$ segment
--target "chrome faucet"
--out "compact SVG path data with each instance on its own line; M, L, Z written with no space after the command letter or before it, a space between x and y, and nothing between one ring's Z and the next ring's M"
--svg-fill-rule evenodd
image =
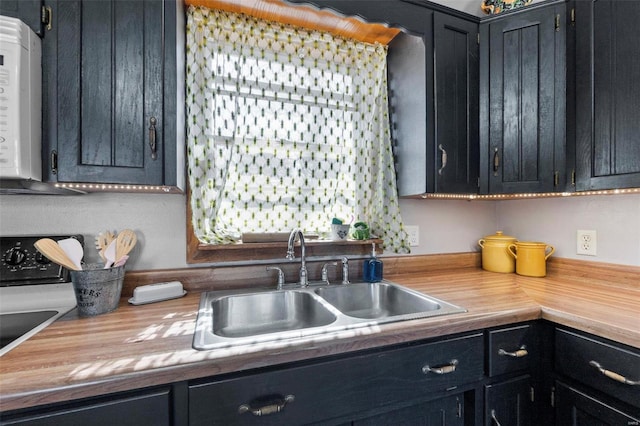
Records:
M301 251L300 283L300 286L304 288L308 286L308 282L306 264L306 252L304 236L302 230L298 228L291 231L288 241L288 246L287 250L286 259L294 259L294 245L296 236L299 236Z

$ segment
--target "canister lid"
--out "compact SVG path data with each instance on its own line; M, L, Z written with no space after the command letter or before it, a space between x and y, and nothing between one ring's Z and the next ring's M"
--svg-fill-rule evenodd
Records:
M493 235L483 237L485 241L502 242L516 241L517 239L516 237L505 235L503 235L503 231L498 231Z

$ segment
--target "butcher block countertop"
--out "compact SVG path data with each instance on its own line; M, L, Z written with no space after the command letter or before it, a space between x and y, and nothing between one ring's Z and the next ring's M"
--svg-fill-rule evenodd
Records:
M561 259L549 263L547 278L532 278L480 270L477 254L470 254L459 263L443 266L451 258L434 256L385 259L385 278L465 308L466 313L401 322L353 331L351 335L332 340L273 346L258 345L234 349L198 351L191 348L202 284L193 279L193 270L183 270L185 287L189 292L185 297L153 304L134 306L127 303L128 290L124 290L119 308L114 312L94 317L80 318L72 312L0 358L0 410L5 411L134 389L361 350L542 318L640 348L640 268L606 264L582 267L587 263ZM176 279L178 270L161 276L161 271L144 277L151 282L159 282L158 278ZM132 284L138 285L145 280L141 278Z

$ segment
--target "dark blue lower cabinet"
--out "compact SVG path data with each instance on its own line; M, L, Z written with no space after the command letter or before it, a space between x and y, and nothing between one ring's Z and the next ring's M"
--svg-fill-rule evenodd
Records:
M640 410L635 410L635 413L624 411L607 403L587 393L560 382L556 382L555 398L556 412L556 424L566 426L590 426L594 425L603 426L615 426L640 425Z
M146 425L161 426L173 424L171 413L171 391L169 387L151 391L139 391L132 393L119 394L111 397L103 397L72 403L46 407L27 412L0 414L0 425L43 426L141 426Z

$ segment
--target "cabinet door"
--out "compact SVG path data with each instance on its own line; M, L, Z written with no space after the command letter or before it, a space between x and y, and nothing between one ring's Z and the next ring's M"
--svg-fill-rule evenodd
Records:
M481 41L484 45L483 52L489 58L482 69L483 97L488 100L482 107L481 120L487 129L481 136L481 168L484 178L481 183L481 191L492 193L513 193L544 192L554 190L555 177L564 175L565 149L565 32L558 25L564 24L564 6L554 6L522 12L487 23L481 34Z
M640 17L640 1L629 1L598 0L594 1L579 1L575 3L576 32L576 190L640 187L640 119L640 86L637 81L640 74L640 33L637 28Z
M109 399L102 399L98 401L72 405L60 408L50 408L38 410L36 412L19 416L2 416L2 425L56 426L60 425L71 426L109 426L113 425L126 426L152 425L159 426L171 424L170 400L170 393L168 389L116 397Z
M510 425L517 425L521 426L530 425L536 425L533 418L533 408L531 379L528 375L495 384L485 386L485 425L489 426Z
M640 424L640 416L629 414L611 406L604 402L566 385L560 382L556 382L555 404L556 410L556 425L561 426L586 426L597 425L604 426L609 425L613 426L626 425L635 425Z
M44 35L42 19L42 14L43 0L2 0L0 3L0 14L22 20L26 24L37 34L43 37Z
M479 56L477 40L478 28L477 23L425 9L414 5L413 16L422 16L424 23L424 38L400 34L389 44L388 62L392 131L397 159L398 193L403 196L440 192L453 193L477 193L479 171L478 88ZM409 8L409 4L403 4L402 8Z
M452 396L425 403L419 404L390 412L384 413L378 415L353 422L353 426L386 426L390 425L399 426L428 425L439 425L443 426L464 425L464 416L463 407L464 399L462 395Z
M479 173L479 130L478 126L479 82L479 65L478 24L435 11L433 29L434 37L435 73L435 112L436 116L435 139L435 169L436 192L457 193L477 193Z
M141 1L129 2L104 0L96 1L74 1L54 2L54 28L45 40L43 63L46 71L44 132L45 144L53 155L57 150L57 164L46 155L44 159L49 166L49 180L63 182L122 183L159 185L165 183L164 167L167 154L172 157L175 170L175 153L165 150L167 142L175 140L175 133L164 119L176 97L175 90L167 92L164 82L175 78L175 67L172 74L170 65L175 63L175 39L168 36L175 28L175 2ZM155 139L157 157L152 154L151 138Z

